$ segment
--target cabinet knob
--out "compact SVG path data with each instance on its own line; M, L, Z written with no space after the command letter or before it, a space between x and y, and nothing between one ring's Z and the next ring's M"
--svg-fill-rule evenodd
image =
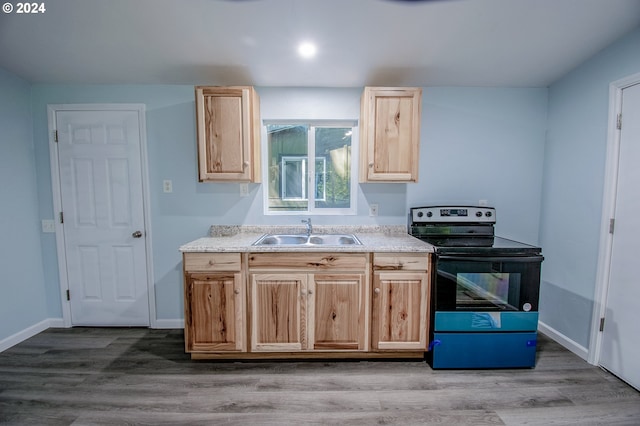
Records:
M380 289L379 288L375 288L374 291L374 292L376 295L380 293Z
M236 289L235 288L234 292L236 295L240 294L240 290Z
M308 290L308 294L311 295L313 294L313 291L312 290Z
M244 161L243 163L243 167L245 167L245 168L249 166L250 165L249 161Z
M374 164L375 163L371 162L367 165L371 168L373 168Z

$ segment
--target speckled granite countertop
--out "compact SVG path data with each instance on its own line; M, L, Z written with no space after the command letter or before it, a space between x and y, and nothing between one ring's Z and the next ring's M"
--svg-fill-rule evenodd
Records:
M338 252L393 252L416 253L429 253L435 251L433 246L407 234L406 228L402 226L327 226L320 225L314 226L314 234L355 234L363 245L324 246L320 245L314 246L310 245L298 246L292 245L266 246L251 246L255 241L265 234L304 234L307 229L303 226L235 226L215 225L210 228L210 236L198 239L183 245L178 249L182 252L298 252L305 251L310 252L325 251Z

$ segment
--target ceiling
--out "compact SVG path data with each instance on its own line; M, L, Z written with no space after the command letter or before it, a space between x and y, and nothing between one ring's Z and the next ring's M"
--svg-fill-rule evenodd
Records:
M0 67L33 83L144 84L192 84L329 87L357 87L367 85L545 87L612 42L640 25L640 0L432 0L428 1L372 0L43 0L47 10L39 14L0 13ZM315 41L319 50L315 58L305 61L296 54L296 45L303 40Z

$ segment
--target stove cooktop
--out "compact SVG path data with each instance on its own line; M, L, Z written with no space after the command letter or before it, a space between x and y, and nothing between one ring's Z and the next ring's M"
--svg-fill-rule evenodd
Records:
M501 237L475 238L467 242L453 238L444 241L436 237L435 239L427 238L421 238L425 241L435 246L437 254L461 254L501 256L501 255L510 256L518 255L523 256L539 255L542 248Z

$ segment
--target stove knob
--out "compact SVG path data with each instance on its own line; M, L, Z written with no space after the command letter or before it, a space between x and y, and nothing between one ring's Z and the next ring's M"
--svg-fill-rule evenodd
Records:
M481 211L477 211L476 214L477 217L481 217L482 216L482 212Z
M491 211L487 211L485 214L486 217L490 217L492 216L492 212Z
M419 217L423 217L424 213L420 211L420 212L417 213L418 218Z
M433 215L434 214L430 211L428 211L426 215L428 216L426 217L432 217Z

